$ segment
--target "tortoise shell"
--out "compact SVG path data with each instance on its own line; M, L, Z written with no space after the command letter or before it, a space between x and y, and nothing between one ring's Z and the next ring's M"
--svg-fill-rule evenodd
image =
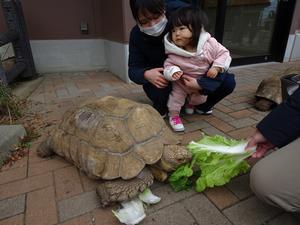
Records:
M137 176L144 167L148 164L155 164L161 157L163 152L164 144L179 144L176 136L171 132L158 112L149 105L139 103L126 99L108 96L89 103L77 108L66 112L61 123L53 132L50 147L59 155L74 163L77 167L86 172L88 176L93 178L112 179L118 178L129 179Z
M282 101L282 93L281 82L280 77L276 76L272 76L272 77L262 80L262 81L259 85L256 91L255 96L259 98L263 98L271 101L277 104L280 104Z

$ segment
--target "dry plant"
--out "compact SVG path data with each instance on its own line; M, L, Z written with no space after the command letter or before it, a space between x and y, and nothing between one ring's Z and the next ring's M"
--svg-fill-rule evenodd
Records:
M7 86L2 83L0 79L0 118L3 117L9 117L10 124L12 124L14 120L15 120L21 116L21 113L18 104L18 100L13 95L11 89Z

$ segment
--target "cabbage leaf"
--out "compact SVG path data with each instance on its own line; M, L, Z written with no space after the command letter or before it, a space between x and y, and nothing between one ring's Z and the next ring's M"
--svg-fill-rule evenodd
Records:
M229 182L234 177L242 173L248 172L250 168L249 164L244 159L248 158L256 150L254 149L246 153L245 148L247 142L243 140L228 139L219 135L211 136L205 136L199 141L195 142L193 141L188 144L187 148L193 155L192 161L181 166L174 171L168 179L173 190L177 191L186 190L195 184L195 190L200 193L208 187L221 186Z
M138 195L139 199L145 203L150 204L154 204L158 203L161 199L161 198L155 195L151 192L150 188L146 188L143 192Z
M144 208L143 203L139 198L134 198L133 200L127 201L121 203L122 206L123 207L115 211L113 210L112 209L113 214L117 217L120 222L125 224L128 225L132 225L137 224L143 220L146 216Z

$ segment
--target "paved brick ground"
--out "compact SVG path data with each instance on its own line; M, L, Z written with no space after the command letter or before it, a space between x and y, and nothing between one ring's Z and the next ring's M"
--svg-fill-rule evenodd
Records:
M64 112L68 109L87 100L108 95L120 96L142 102L149 103L140 86L124 83L110 73L106 72L88 72L84 73L61 73L44 75L44 80L30 97L32 101L32 109L41 112L49 125L42 133L41 137L33 143L28 156L16 162L13 166L1 168L0 177L0 225L51 225L55 224L72 225L110 225L119 224L111 212L111 208L101 209L95 191L97 182L89 179L69 163L58 157L47 159L41 159L36 156L36 150L39 143L47 136L54 125L58 123ZM163 199L160 203L147 209L147 218L140 224L171 225L276 225L293 225L300 224L300 220L290 214L264 204L255 197L249 188L249 176L246 174L233 179L228 185L207 190L202 193L197 193L193 191L176 193L172 191L168 185L155 183L152 191ZM253 109L254 93L260 80L299 62L293 63L276 63L235 68L230 69L236 74L237 84L236 91L218 104L211 116L192 115L184 117L187 132L182 134L184 143L197 139L201 136L201 131L211 135L219 134L234 138L245 138L253 131L255 126L266 114Z

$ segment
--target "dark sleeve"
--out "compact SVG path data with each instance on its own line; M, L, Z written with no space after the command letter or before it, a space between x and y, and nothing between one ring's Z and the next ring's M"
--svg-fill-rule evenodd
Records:
M277 107L266 116L257 126L257 128L262 134L265 138L278 147L281 147L289 143L295 139L300 136L300 88L298 88L288 99Z
M129 46L129 51L128 70L129 77L134 83L139 84L144 84L148 82L144 77L144 72L148 69L146 65L146 60L143 54L140 50L136 44L138 42L137 38L137 34L138 35L134 29L138 29L137 28L133 28L130 35Z

